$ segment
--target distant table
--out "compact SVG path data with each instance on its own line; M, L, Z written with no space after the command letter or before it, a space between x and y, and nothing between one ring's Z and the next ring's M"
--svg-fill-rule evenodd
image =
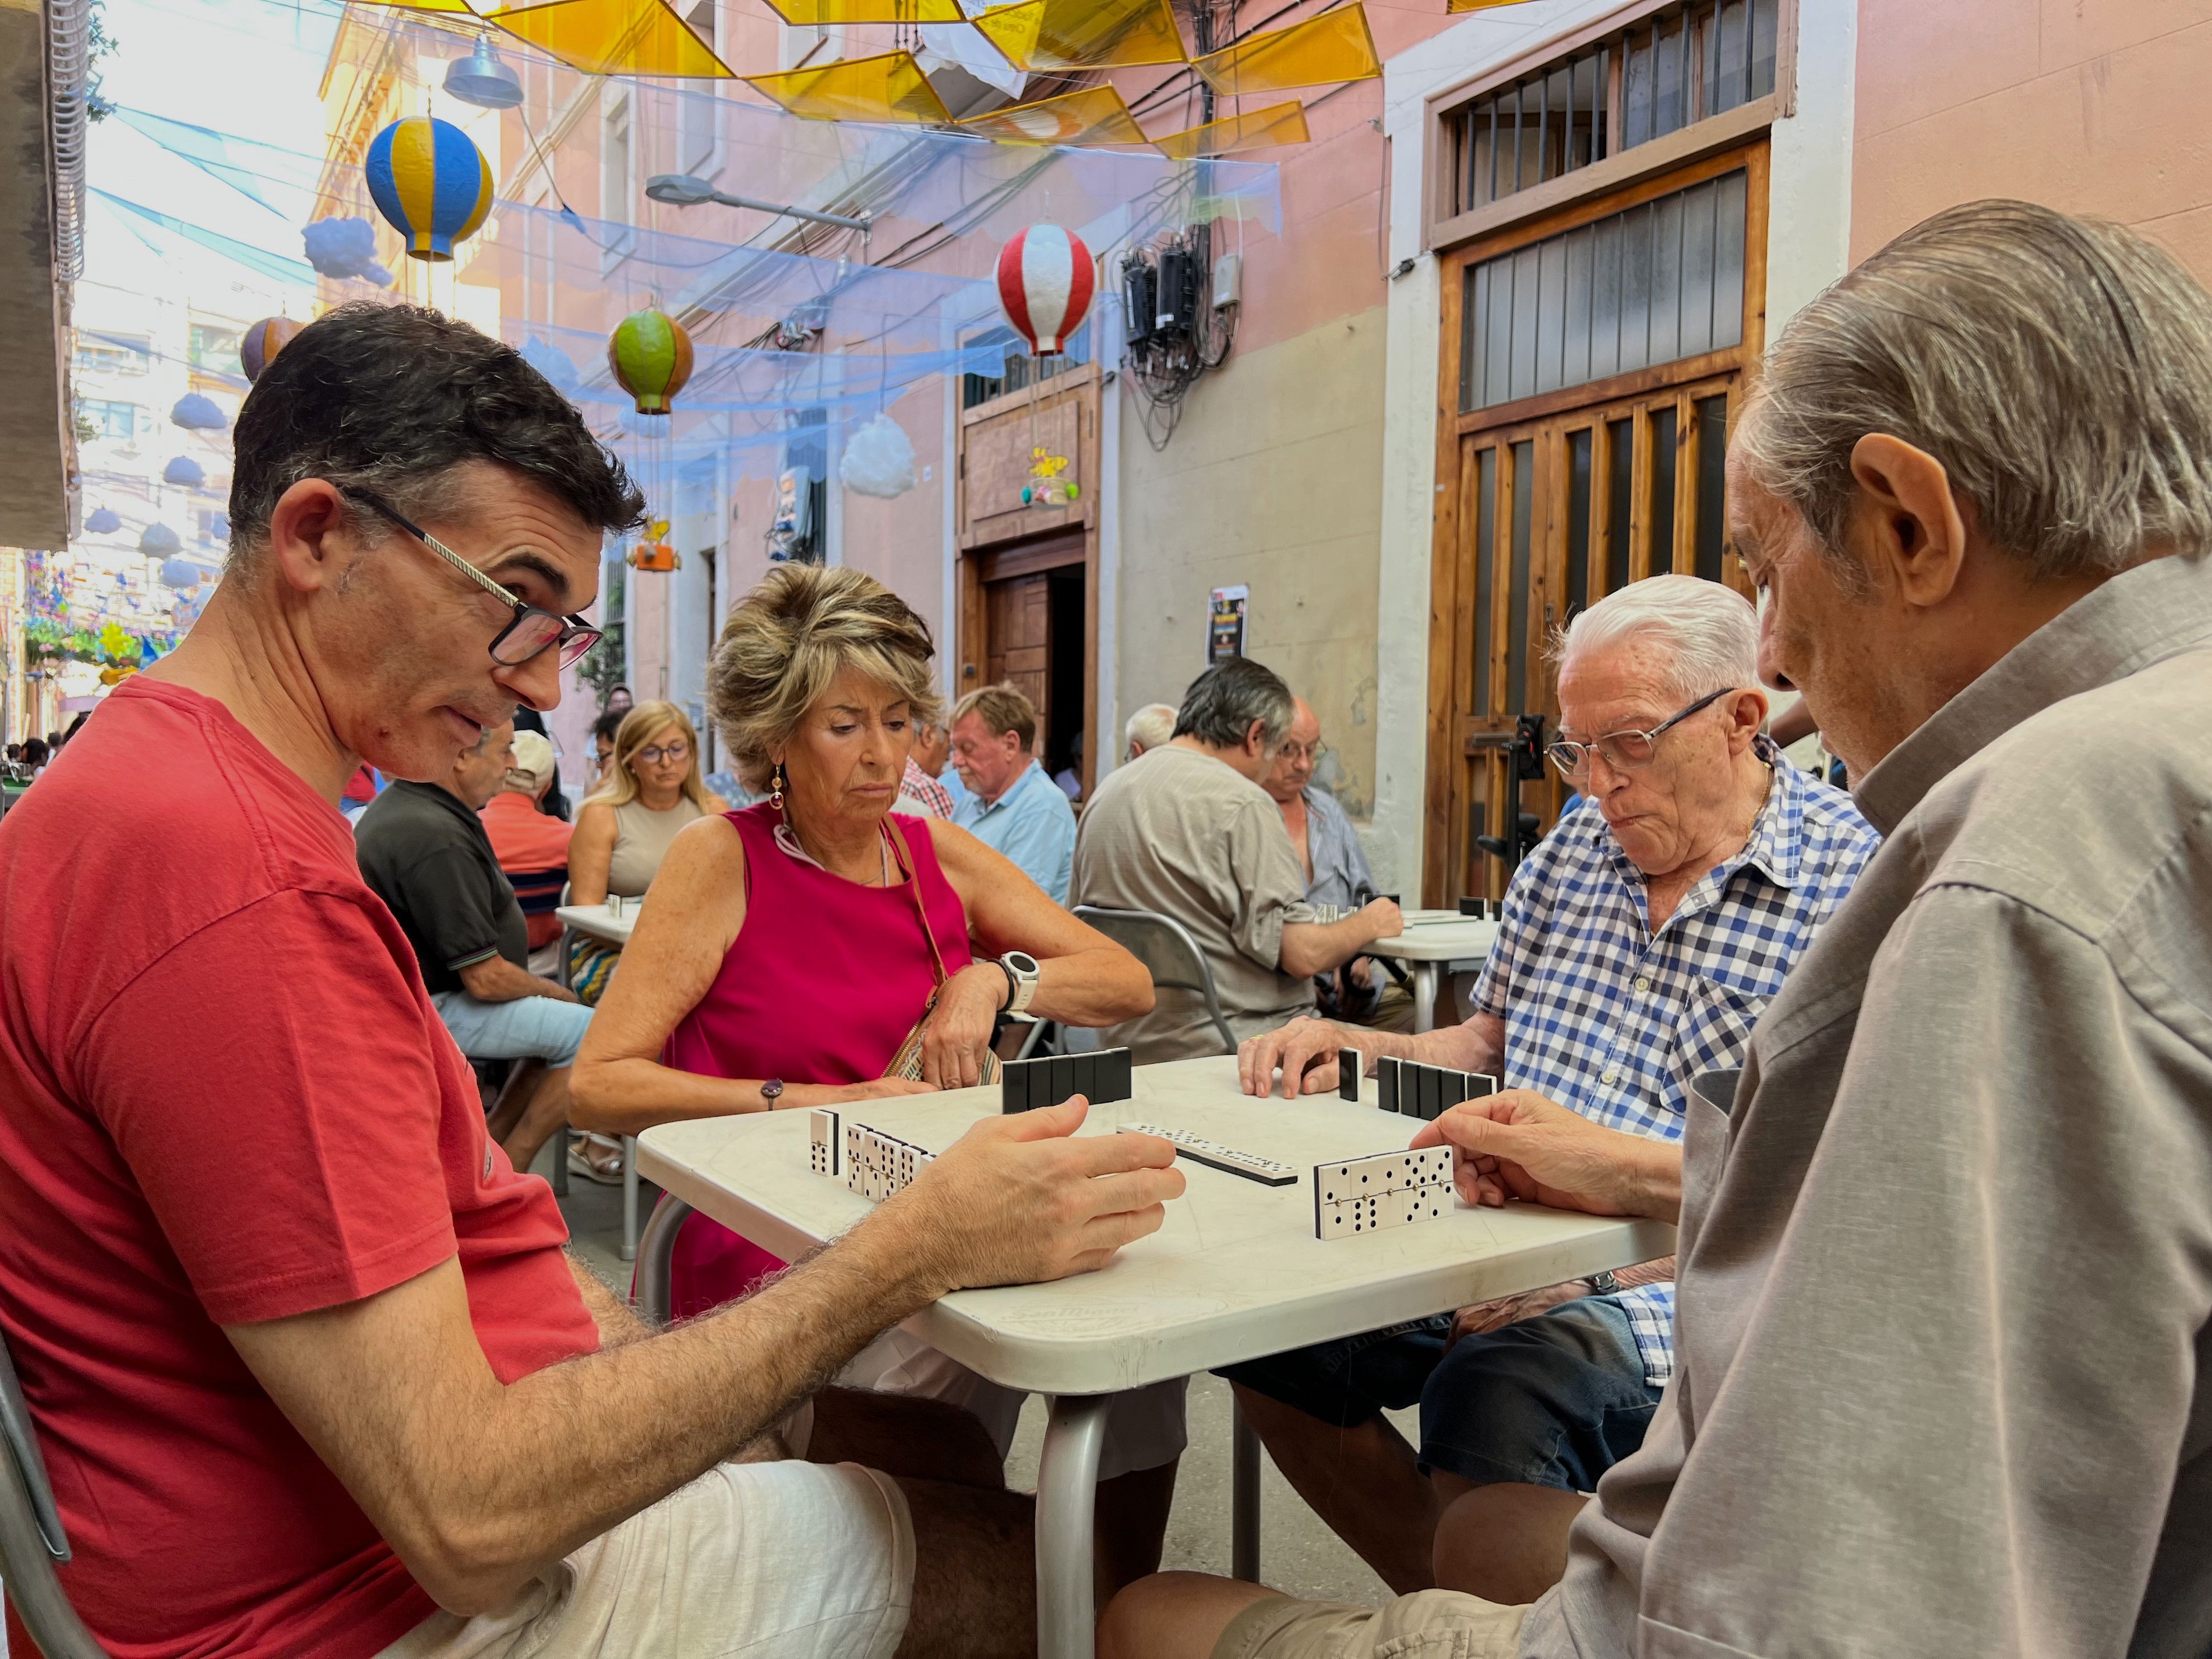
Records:
M1401 961L1411 965L1413 982L1414 1030L1420 1033L1433 1029L1440 964L1462 960L1480 961L1486 957L1500 928L1496 921L1455 918L1412 921L1404 933L1377 940L1365 948L1364 954Z
M566 905L556 908L555 915L566 929L618 947L628 945L641 901L626 901L622 915L611 915L606 904L586 906Z
M1186 1161L1187 1194L1170 1205L1162 1231L1129 1247L1103 1271L1053 1283L955 1293L908 1320L905 1328L996 1383L1051 1396L1036 1519L1041 1654L1047 1659L1089 1659L1093 1653L1092 1522L1098 1458L1112 1394L1663 1256L1674 1248L1672 1227L1515 1206L1501 1210L1456 1208L1444 1218L1350 1239L1314 1239L1311 1164L1402 1148L1416 1126L1408 1119L1324 1096L1261 1102L1240 1094L1235 1057L1219 1056L1138 1068L1132 1100L1097 1107L1083 1133L1110 1133L1122 1121L1149 1121L1265 1153L1306 1170L1294 1186L1272 1188ZM641 1301L649 1316L666 1318L670 1261L678 1227L693 1207L788 1261L857 1223L872 1206L809 1167L807 1112L797 1109L661 1124L640 1136L640 1164L669 1194L648 1224L638 1261ZM940 1152L977 1120L1000 1112L1000 1091L994 1086L838 1108L847 1117ZM1239 1560L1257 1565L1257 1456L1234 1484Z

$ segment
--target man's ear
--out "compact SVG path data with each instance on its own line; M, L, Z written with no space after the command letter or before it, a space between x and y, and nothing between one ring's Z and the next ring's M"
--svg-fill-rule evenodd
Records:
M1856 552L1875 573L1878 582L1916 608L1929 609L1942 604L1954 591L1963 568L1967 540L1964 515L1942 464L1929 453L1891 434L1878 433L1863 435L1854 447L1850 466L1863 495L1852 534Z
M357 550L342 533L347 520L343 501L335 486L322 478L309 478L296 483L282 495L270 514L266 554L287 584L300 592L312 592L335 583Z
M1729 737L1732 755L1747 747L1765 722L1770 704L1764 691L1755 688L1743 688L1724 703L1731 721Z

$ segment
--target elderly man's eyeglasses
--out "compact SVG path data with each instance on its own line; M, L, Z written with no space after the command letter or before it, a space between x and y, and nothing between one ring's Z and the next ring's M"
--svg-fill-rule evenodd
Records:
M514 618L493 639L489 648L495 662L505 666L521 666L550 648L558 647L560 665L566 669L581 659L602 638L604 631L579 616L562 617L526 602L398 512L374 491L332 481L342 494L360 502L410 535L478 586L514 607Z
M1309 761L1316 767L1328 752L1328 745L1317 741L1310 746L1285 740L1275 752L1281 757L1292 762Z
M1636 770L1648 768L1656 760L1656 739L1675 726L1735 690L1735 687L1723 687L1689 704L1649 731L1625 731L1605 734L1588 742L1562 739L1547 745L1547 753L1565 778L1578 782L1586 774L1590 756L1595 752L1615 770Z

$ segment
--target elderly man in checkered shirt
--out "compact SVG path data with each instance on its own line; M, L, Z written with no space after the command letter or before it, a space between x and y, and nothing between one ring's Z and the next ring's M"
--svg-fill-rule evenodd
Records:
M1561 739L1550 752L1581 797L1516 875L1465 1024L1403 1036L1304 1019L1242 1045L1239 1067L1247 1093L1334 1089L1340 1046L1492 1074L1608 1127L1673 1141L1681 1137L1692 1078L1738 1065L1758 1015L1877 848L1878 838L1844 793L1794 769L1761 732L1768 702L1757 684L1755 614L1732 589L1686 575L1634 583L1576 617L1560 649ZM1603 1471L1638 1446L1672 1367L1672 1260L1229 1369L1240 1403L1291 1482L1396 1591L1455 1588L1507 1603L1533 1601L1563 1572L1568 1528ZM1419 1403L1418 1455L1382 1414Z

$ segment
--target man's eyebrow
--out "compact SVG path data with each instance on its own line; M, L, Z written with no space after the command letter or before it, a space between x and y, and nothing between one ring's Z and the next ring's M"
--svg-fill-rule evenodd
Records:
M526 569L537 576L550 590L555 610L565 609L570 595L570 586L566 574L552 562L540 553L525 547L501 556L485 568L485 573L500 580L500 572L512 568Z

